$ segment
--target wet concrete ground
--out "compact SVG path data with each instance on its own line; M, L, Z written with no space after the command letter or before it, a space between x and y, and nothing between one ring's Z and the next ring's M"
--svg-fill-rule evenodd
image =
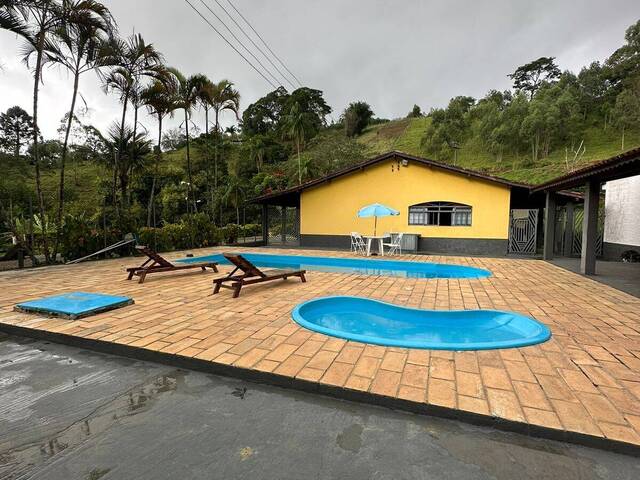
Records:
M228 479L241 478L264 479L514 479L640 479L640 460L632 457L482 428L441 419L412 415L364 405L117 357L45 342L0 336L0 479L32 478L37 479Z

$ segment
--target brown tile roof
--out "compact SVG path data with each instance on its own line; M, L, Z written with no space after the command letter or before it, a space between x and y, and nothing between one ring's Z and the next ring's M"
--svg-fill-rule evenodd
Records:
M510 181L505 179L480 172L460 167L450 165L429 159L414 156L398 151L391 151L383 154L329 174L324 176L287 189L263 195L252 199L251 202L256 203L262 203L270 199L297 193L309 188L348 174L389 159L398 158L445 170L511 187L523 188L529 190L532 185Z
M595 179L604 182L634 175L640 174L640 146L605 160L598 161L579 169L536 186L532 187L532 193L548 190L555 191L568 188L572 188L584 184L590 179Z

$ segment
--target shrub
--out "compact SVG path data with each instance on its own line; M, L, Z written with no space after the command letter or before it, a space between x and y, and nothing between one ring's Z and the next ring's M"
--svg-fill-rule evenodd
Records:
M161 251L165 251L214 246L220 243L223 237L223 229L219 229L212 223L207 215L203 213L184 215L178 223L168 223L159 228L153 228L145 227L140 229L139 234L140 242Z
M247 224L242 227L242 235L246 237L249 237L261 235L262 231L262 225L258 224Z
M231 244L236 243L238 238L242 231L242 227L236 224L229 224L220 229L221 233L222 242L226 244Z
M148 246L159 251L168 251L173 249L173 246L168 234L168 231L163 228L142 227L139 232L139 240L140 244Z
M64 221L61 238L60 252L63 258L67 260L83 257L99 250L106 246L111 245L123 239L123 234L119 229L111 228L106 231L93 227L84 215L66 215ZM130 253L130 248L122 248L110 252L110 255L118 254L122 255Z

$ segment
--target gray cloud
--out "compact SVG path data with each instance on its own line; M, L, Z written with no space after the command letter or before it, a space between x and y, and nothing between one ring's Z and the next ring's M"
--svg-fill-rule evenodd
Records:
M450 97L461 94L480 96L492 88L507 89L511 84L506 76L521 64L541 56L556 56L561 68L575 71L594 60L603 60L623 42L624 30L640 17L637 0L619 0L604 2L596 0L519 2L506 0L402 1L362 0L356 1L232 0L265 38L276 52L305 85L323 90L336 118L348 102L361 99L369 102L378 116L391 118L405 115L415 102L425 109L446 104ZM105 0L119 24L121 35L139 32L165 54L166 62L188 74L201 72L213 79L230 78L241 91L243 108L272 89L260 76L247 65L181 0ZM29 73L17 57L20 41L6 32L0 32L0 111L17 103L30 111L32 89ZM55 69L46 70L42 99L42 127L46 136L53 136L70 100L71 84L67 75ZM103 129L117 118L119 106L116 97L102 94L96 76L90 73L82 78L81 91L90 108L88 120ZM205 0L223 19L224 14L213 0ZM149 130L155 128L153 121L143 116L143 121ZM200 0L191 1L205 12ZM199 113L194 120L202 124Z

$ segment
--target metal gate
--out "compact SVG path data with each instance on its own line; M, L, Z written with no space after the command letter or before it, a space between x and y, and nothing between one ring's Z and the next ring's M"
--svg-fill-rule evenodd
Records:
M514 209L510 211L510 223L509 230L508 253L536 255L537 247L538 209Z
M300 224L299 209L295 207L268 206L268 245L299 246L299 228Z
M573 239L571 252L573 256L581 256L582 252L582 236L584 213L583 207L576 207L574 213L573 235ZM604 209L600 209L599 212L598 224L597 228L596 251L596 256L602 256L603 250L604 215Z

